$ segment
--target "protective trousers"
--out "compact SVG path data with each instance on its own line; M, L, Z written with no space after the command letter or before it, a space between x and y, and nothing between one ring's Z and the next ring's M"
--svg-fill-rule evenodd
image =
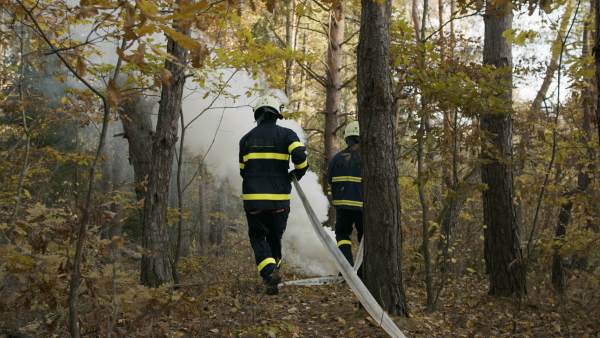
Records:
M246 210L246 217L248 222L250 243L254 252L256 264L259 272L264 281L267 281L274 270L278 268L282 257L282 249L281 240L287 224L287 220L290 212L289 208L275 211L268 210L250 211Z
M357 236L359 243L362 239L363 233L363 214L361 210L353 210L340 208L336 210L336 221L335 230L337 246L351 265L354 265L352 251L352 244L351 237L354 225L357 231Z

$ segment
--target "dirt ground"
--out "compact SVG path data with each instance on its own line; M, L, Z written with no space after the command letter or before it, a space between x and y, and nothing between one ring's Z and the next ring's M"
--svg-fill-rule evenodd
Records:
M186 257L179 265L180 284L159 291L138 286L140 261L124 255L119 278L120 288L113 299L110 279L97 279L96 286L89 284L80 297L80 313L82 337L364 337L389 337L359 304L346 281L316 286L283 285L278 296L267 296L254 265L253 255L244 233L226 235L225 244L206 255ZM473 272L448 277L439 298L436 312L427 313L424 277L418 270L405 269L404 282L411 318L391 317L406 337L600 337L600 321L599 296L591 289L585 290L574 276L568 282L570 294L561 301L546 283L542 272L531 272L529 276L528 296L520 302L516 299L491 297L487 295L488 278ZM68 333L66 321L68 315L64 306L61 313L40 308L24 313L14 313L5 308L0 325L0 337L67 337ZM283 280L287 281L317 277L298 274L290 267L283 266Z
M208 269L216 272L209 287L202 283L181 289L185 294L198 294L206 315L198 318L190 318L182 328L171 327L176 335L216 337L389 337L359 304L347 283L342 282L316 286L281 286L279 295L267 296L255 271L253 257L249 247L242 237L208 265L216 264ZM545 297L541 286L530 286L531 291L528 297L520 302L516 299L491 297L487 295L488 282L486 277L475 274L460 276L450 276L447 280L434 313L427 313L424 279L419 273L405 275L405 285L411 318L391 317L406 337L598 337L600 333L599 312L591 299L586 303L581 300L572 299L562 304L552 297ZM295 274L291 269L284 269L283 280L293 280L314 277Z

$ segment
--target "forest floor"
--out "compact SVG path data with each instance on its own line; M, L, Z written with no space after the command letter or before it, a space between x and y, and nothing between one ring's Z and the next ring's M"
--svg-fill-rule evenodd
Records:
M281 286L279 295L269 296L264 294L260 278L255 271L253 255L247 240L243 238L233 238L234 242L225 246L225 251L200 270L213 272L209 280L199 283L194 283L194 276L188 274L188 286L181 289L183 293L199 296L205 315L188 320L170 323L170 332L176 336L240 337L388 337L387 333L372 319L364 308L359 308L357 299L346 282L315 286ZM475 274L449 278L442 292L435 313L427 313L426 298L423 276L416 274L405 275L405 286L411 318L391 317L402 332L408 337L599 337L598 309L586 309L586 305L573 300L563 307L551 296L545 299L540 292L523 300L518 311L519 303L516 299L487 296L488 282L486 277ZM284 281L314 277L298 275L284 268Z
M365 309L359 308L357 299L346 282L341 282L315 286L282 286L278 295L267 296L255 268L253 255L245 233L227 234L224 244L217 251L205 256L195 256L182 259L179 270L180 280L176 291L158 292L137 285L140 262L124 254L121 274L128 276L131 285L118 296L120 313L111 325L111 297L104 297L108 302L94 310L88 304L80 309L82 337L105 337L110 335L120 337L388 337L387 333L371 318ZM528 296L520 303L516 299L491 297L487 295L488 282L486 277L473 273L449 276L440 295L436 312L427 312L424 279L420 273L410 272L404 274L406 292L411 318L390 317L407 337L600 337L598 295L591 293L570 294L567 302L559 302L549 287L538 281L530 283ZM65 323L52 330L31 322L36 316L20 314L21 321L0 323L0 337L68 337ZM295 274L290 267L283 267L284 281L318 277ZM38 324L45 321L37 315ZM6 321L8 311L1 314Z

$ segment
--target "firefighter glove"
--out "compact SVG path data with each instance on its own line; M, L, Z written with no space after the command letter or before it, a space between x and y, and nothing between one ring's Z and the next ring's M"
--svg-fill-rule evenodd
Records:
M307 166L301 169L295 169L289 172L290 178L290 180L293 180L293 177L294 175L299 182L302 177L303 177L307 170L309 166L307 164Z

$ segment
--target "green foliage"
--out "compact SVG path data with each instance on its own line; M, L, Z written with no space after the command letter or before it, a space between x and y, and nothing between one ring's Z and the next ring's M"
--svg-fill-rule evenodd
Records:
M506 40L509 45L513 43L517 45L524 46L527 42L531 42L538 36L538 32L531 30L523 31L519 31L515 29L510 29L502 33L502 35Z

